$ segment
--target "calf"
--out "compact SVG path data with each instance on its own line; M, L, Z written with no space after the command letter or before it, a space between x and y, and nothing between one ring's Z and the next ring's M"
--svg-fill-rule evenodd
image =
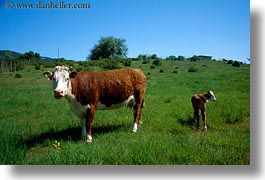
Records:
M146 89L146 78L142 71L138 69L133 69L113 70L94 72L90 71L76 72L70 72L68 67L62 66L57 66L53 72L48 71L43 73L49 80L53 80L54 96L58 99L65 97L68 101L71 109L76 116L81 119L82 127L82 136L86 136L87 142L92 142L92 127L94 116L96 110L101 110L118 108L122 106L126 106L134 109L134 122L132 131L137 132L137 124L141 123L141 110L144 104L144 96Z
M200 117L199 114L199 110L201 110L202 119L204 124L204 128L206 132L207 131L206 118L206 102L211 101L216 101L216 99L214 93L211 91L207 91L209 92L194 94L191 99L191 100L194 111L194 118L196 118L197 123L196 127L198 131L199 125L199 121Z

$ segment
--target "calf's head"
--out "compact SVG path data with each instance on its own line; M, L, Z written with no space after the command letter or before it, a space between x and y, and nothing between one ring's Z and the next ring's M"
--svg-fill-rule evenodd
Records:
M44 76L48 78L48 80L53 80L53 86L55 98L59 99L66 95L68 93L70 86L70 78L73 73L71 73L68 67L64 66L56 66L54 71L52 72L48 71L43 73Z
M208 91L207 94L207 100L210 101L216 101L216 98L213 92L214 91Z

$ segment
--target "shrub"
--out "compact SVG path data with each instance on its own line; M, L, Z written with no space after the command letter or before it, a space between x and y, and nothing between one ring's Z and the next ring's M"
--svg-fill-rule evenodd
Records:
M159 69L161 70L158 72L163 73L164 72L163 69Z
M103 68L106 69L110 69L108 70L115 69L120 69L120 67L118 61L112 60L104 60Z
M198 72L198 69L193 67L190 67L188 70L188 72Z
M142 63L143 64L148 64L149 62L149 60L148 59L144 59Z
M150 69L155 69L155 67L156 66L152 65L151 64Z
M22 75L18 73L16 73L15 76L15 78L22 78Z
M131 66L131 64L132 60L130 59L124 59L123 61L123 65L126 66Z
M177 75L178 71L177 70L173 70L172 73L176 73Z
M234 61L232 64L233 67L240 67L240 63L238 61Z
M160 60L157 59L153 61L153 65L158 66L162 65L162 62L161 64Z
M168 104L171 103L172 98L168 97L164 99L164 103Z
M40 64L35 64L35 70L40 70L41 69Z
M227 64L233 64L233 60L229 60L228 59Z
M76 70L76 72L78 72L82 71L82 68L81 67L77 67Z

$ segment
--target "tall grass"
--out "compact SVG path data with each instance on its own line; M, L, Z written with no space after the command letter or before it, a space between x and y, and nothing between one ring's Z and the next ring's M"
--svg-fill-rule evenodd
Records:
M80 139L81 129L79 119L74 116L70 109L66 100L55 100L52 93L52 84L43 77L41 71L36 71L33 67L29 67L20 72L22 78L15 78L13 74L0 74L0 125L0 144L1 148L0 159L0 164L67 164L116 165L181 165L185 164L197 165L206 164L210 165L221 164L250 164L250 71L249 64L237 68L218 62L209 61L197 62L180 62L166 61L157 69L151 69L149 64L142 64L136 61L132 61L131 67L141 67L147 76L147 87L145 108L143 110L143 123L137 133L132 133L133 114L131 110L124 108L107 111L97 111L95 117L93 128L93 142L88 144ZM208 132L196 131L190 99L194 93L203 92L209 90L213 90L218 101L207 103L207 116ZM197 68L198 72L191 73L187 72L190 67ZM53 145L56 140L60 143L60 149L56 149ZM171 73L177 68L178 73ZM163 73L159 73L159 69L163 69Z

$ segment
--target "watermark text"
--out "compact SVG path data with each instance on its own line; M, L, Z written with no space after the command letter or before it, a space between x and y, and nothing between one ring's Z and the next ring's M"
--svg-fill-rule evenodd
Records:
M63 0L55 2L57 1L55 1L49 0L51 1L39 1L35 3L18 3L12 0L8 0L6 3L6 8L9 9L90 9L90 4L88 3L65 3Z

